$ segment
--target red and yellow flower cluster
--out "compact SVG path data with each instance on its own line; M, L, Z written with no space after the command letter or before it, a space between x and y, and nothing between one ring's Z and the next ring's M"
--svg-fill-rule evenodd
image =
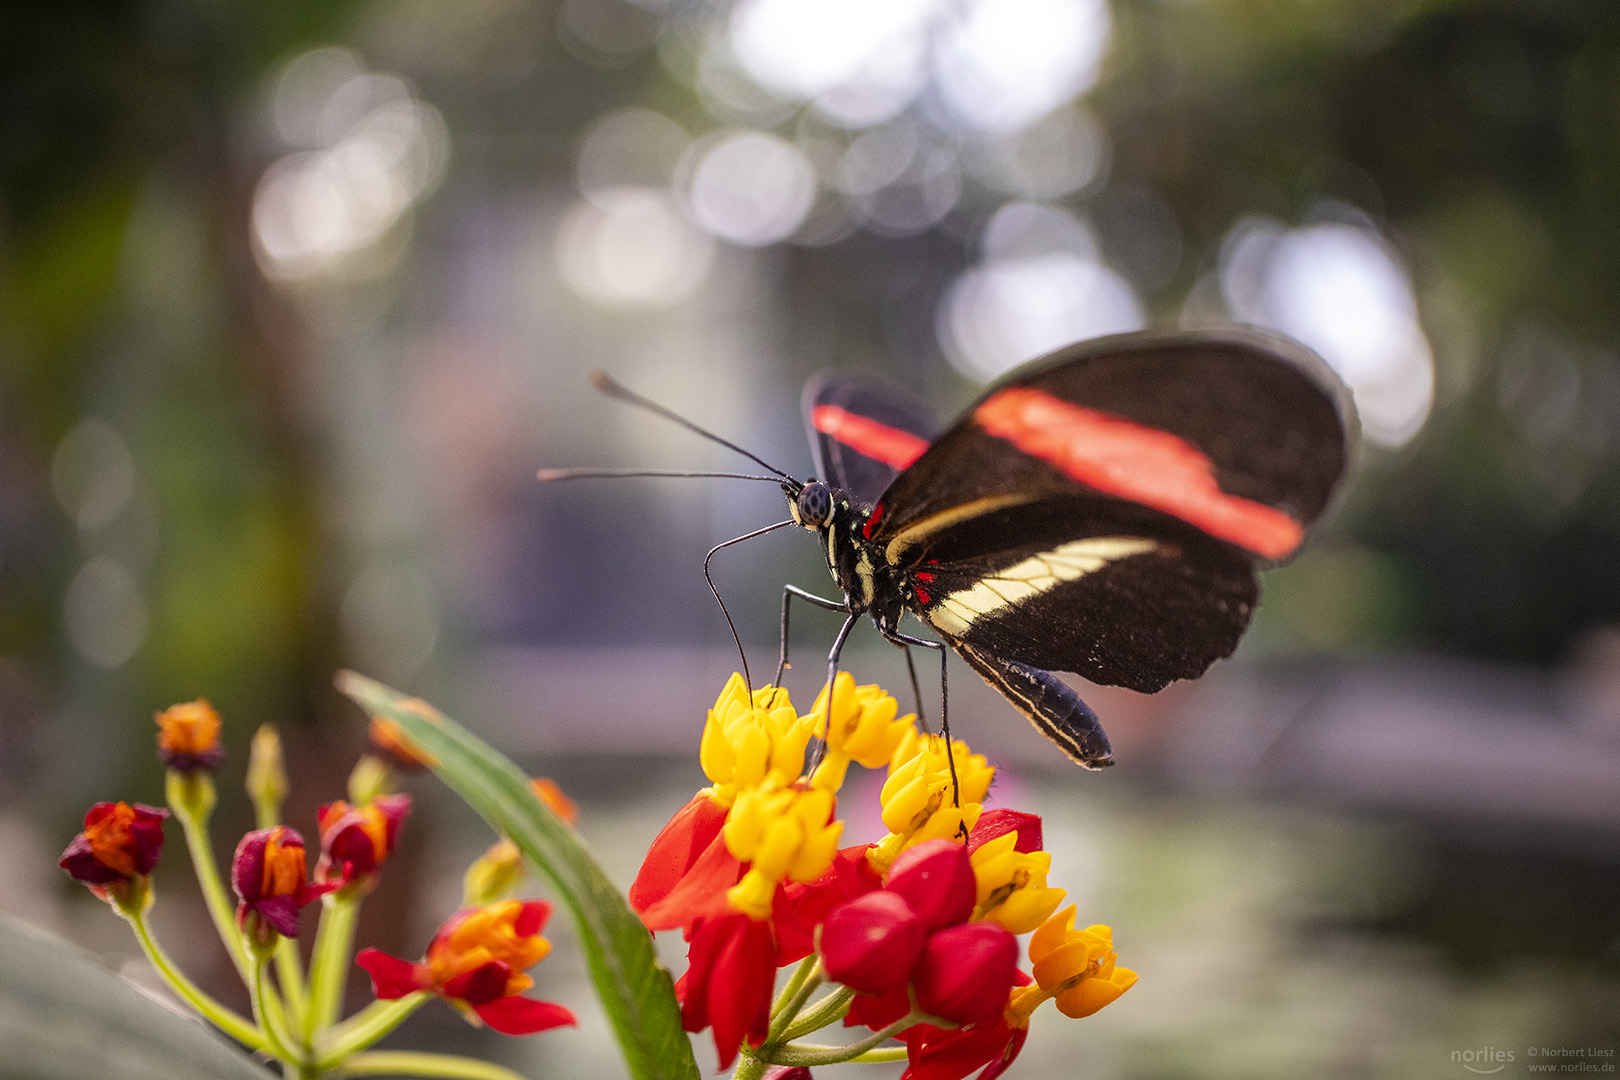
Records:
M750 693L734 675L707 716L700 757L711 786L699 792L659 834L630 892L631 903L651 930L680 928L690 943L687 971L676 985L688 1031L711 1029L722 1066L790 1029L771 1014L777 968L817 955L821 975L852 990L843 1023L893 1035L907 1044L908 1080L957 1080L980 1068L982 1080L998 1075L1020 1051L1034 1007L1052 997L1067 1016L1087 1016L1128 989L1136 974L1116 965L1108 927L1073 930L1074 908L1054 917L1064 892L1045 883L1050 864L1038 817L1009 810L983 810L994 769L965 745L923 733L887 693L842 674L835 684L831 711L825 689L808 715L798 716L783 689L768 687ZM836 816L837 793L851 763L889 770L881 795L886 836L875 843L839 848L843 824ZM1018 970L1018 935L1032 931L1033 980ZM805 755L813 737L822 739L826 750L807 773Z
M243 945L263 960L281 938L297 938L301 908L321 897L352 906L370 891L394 848L411 807L410 795L378 793L352 803L340 800L321 806L318 816L319 852L311 880L303 836L279 823L247 833L237 844L228 881L238 899L233 919ZM473 1021L506 1033L527 1034L576 1021L567 1008L521 996L534 982L525 972L551 951L541 932L552 908L543 901L502 900L464 909L443 924L418 964L366 949L355 960L370 973L379 999L398 999L420 991L443 998ZM67 872L137 923L152 900L150 877L164 845L163 826L172 811L138 804L106 802L94 805L58 862ZM210 773L223 759L220 716L202 699L157 712L159 756L169 770L171 802L190 835L201 830L215 799ZM287 789L275 730L266 728L255 738L247 788L274 819ZM370 731L382 769L420 768L432 762L388 723L374 722ZM573 805L550 780L536 780L535 793L563 815L573 815ZM387 773L363 762L356 772L372 784L387 783ZM504 879L514 885L519 872L515 847ZM211 860L196 868L201 879L218 879ZM228 905L218 917L223 932L231 923Z

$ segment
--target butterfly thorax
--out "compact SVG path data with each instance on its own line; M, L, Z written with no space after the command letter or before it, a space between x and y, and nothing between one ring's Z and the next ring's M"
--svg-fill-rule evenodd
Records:
M790 511L796 524L817 534L831 573L854 613L870 612L879 626L888 631L895 631L904 606L903 594L888 563L882 558L876 547L864 534L871 512L854 502L848 492L811 480L796 496L789 499Z

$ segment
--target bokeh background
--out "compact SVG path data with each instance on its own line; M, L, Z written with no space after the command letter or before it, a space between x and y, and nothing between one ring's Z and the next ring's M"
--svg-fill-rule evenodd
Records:
M997 373L1069 340L1146 326L1271 325L1316 347L1354 390L1366 436L1346 498L1296 563L1265 576L1265 604L1237 658L1156 697L1088 691L1115 739L1119 768L1080 775L962 667L952 669L957 731L1004 766L995 799L1045 814L1055 874L1144 977L1123 1001L1084 1023L1039 1016L1021 1074L1107 1077L1465 1077L1468 1062L1527 1072L1530 1047L1620 1051L1620 18L1607 0L406 0L55 2L0 8L0 907L121 960L134 953L123 928L51 865L91 800L162 797L150 713L201 694L224 712L233 753L221 783L233 791L255 726L281 725L295 772L294 824L340 793L364 726L330 683L348 665L431 699L576 796L584 834L624 883L662 821L697 787L696 734L736 654L700 571L709 546L782 517L774 488L729 481L535 483L539 466L736 467L725 451L589 391L597 367L801 475L810 471L797 406L804 377L831 364L880 369L917 388L948 416ZM424 778L406 843L369 915L366 939L412 956L456 901L459 870L486 842L478 824ZM474 1046L540 1076L619 1073L561 925L540 989L583 1013L585 1030L518 1041L476 1036L447 1010L424 1010L401 1035L418 1044ZM770 664L781 583L831 589L811 540L780 532L716 556L716 576L758 671ZM229 998L224 956L202 939L176 844L157 916L172 949ZM859 631L847 655L861 680L904 685L899 654ZM807 610L796 622L796 657L821 657L837 622ZM788 683L808 703L821 665L800 662ZM249 815L227 797L219 846Z

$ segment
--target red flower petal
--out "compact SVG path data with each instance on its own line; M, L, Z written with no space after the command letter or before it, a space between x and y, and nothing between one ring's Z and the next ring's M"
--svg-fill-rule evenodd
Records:
M512 970L510 965L502 961L491 960L451 978L440 987L441 992L447 997L465 1001L475 1007L492 1002L504 996Z
M577 1026L576 1017L570 1010L560 1005L517 996L508 996L474 1007L474 1011L492 1029L509 1035L525 1035L560 1026Z
M105 886L116 882L128 880L127 876L108 866L97 859L86 836L81 832L72 840L59 859L59 866L77 881L90 886Z
M542 900L525 901L513 924L514 933L520 937L528 937L541 933L549 919L553 909L551 904Z
M846 1027L863 1026L875 1031L882 1029L899 1020L911 1011L912 1006L906 986L901 986L898 990L882 996L859 994L854 997L844 1023Z
M655 839L628 894L631 907L640 913L652 907L668 895L709 847L724 825L728 811L708 795L700 792L675 815Z
M285 937L297 938L299 928L299 906L293 896L284 895L264 898L238 908L238 921L241 922L245 913L244 909L257 912L264 921L279 934Z
M356 957L356 963L370 974L375 996L383 1000L397 999L421 989L426 989L429 984L429 977L424 966L411 963L384 953L374 948L367 948L360 951Z
M1043 850L1042 822L1038 815L1004 809L995 809L983 813L969 835L966 849L970 854L986 843L1009 832L1015 832L1019 835L1015 845L1015 852L1026 853Z
M1004 1071L1022 1048L1027 1029L1012 1029L999 1019L994 1022L960 1030L948 1030L926 1025L917 1025L906 1032L909 1066L900 1080L962 1080L975 1070L988 1066L979 1080L988 1080Z
M695 926L682 1000L683 1027L692 1032L711 1026L721 1068L731 1065L744 1038L757 1045L768 1033L770 1006L776 971L776 955L769 924L732 911L725 915L703 919Z
M656 903L640 912L644 924L653 931L677 928L689 928L700 918L725 916L734 913L726 902L725 891L738 882L743 875L743 865L727 848L718 831L708 846L677 884Z

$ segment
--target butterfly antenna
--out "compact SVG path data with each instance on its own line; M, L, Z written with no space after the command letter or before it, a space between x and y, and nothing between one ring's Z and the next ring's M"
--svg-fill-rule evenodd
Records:
M537 477L542 482L592 478L657 477L672 478L721 478L753 480L781 484L779 477L727 472L687 471L631 468L560 468L539 470Z
M702 437L726 447L750 459L781 479L797 485L798 481L789 474L771 465L756 455L660 405L626 388L601 371L593 371L589 377L594 387L606 395L637 406L671 421Z

